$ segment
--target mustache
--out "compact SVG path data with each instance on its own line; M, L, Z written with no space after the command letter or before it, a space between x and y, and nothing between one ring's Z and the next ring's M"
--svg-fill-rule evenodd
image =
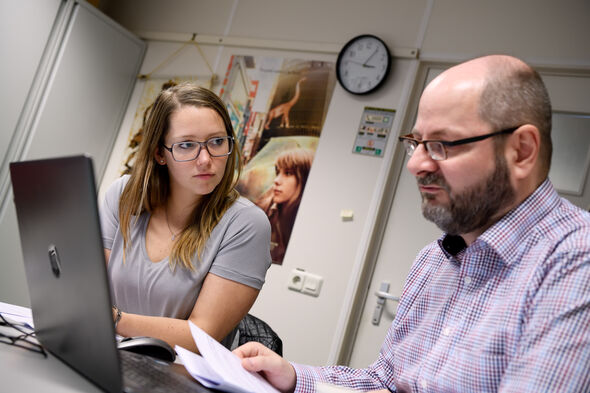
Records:
M440 175L435 173L429 173L429 174L423 177L417 178L417 184L425 186L430 185L434 185L439 186L446 190L447 191L451 190L450 189L443 176Z

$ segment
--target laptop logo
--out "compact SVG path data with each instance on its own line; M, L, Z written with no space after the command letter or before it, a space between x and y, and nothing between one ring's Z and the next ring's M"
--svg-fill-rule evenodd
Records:
M59 259L59 256L56 248L54 245L50 245L49 248L48 252L51 268L53 273L56 278L59 278L61 271L61 267Z

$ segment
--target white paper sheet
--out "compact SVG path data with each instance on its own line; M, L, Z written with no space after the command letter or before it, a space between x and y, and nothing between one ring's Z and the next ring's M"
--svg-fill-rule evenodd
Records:
M318 382L316 385L316 393L358 393L358 391L326 383Z
M234 393L277 393L279 392L258 374L247 371L242 367L240 359L201 329L189 321L191 332L197 346L202 356L196 354L178 346L175 347L177 353L188 372L203 385L227 392Z
M10 321L16 322L23 323L27 325L32 329L34 328L32 314L31 309L29 308L19 306L2 302L0 302L0 314L1 314Z

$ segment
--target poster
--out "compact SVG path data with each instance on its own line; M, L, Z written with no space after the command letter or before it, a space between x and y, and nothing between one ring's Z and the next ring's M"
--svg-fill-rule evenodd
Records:
M315 153L335 84L334 62L250 56L232 56L219 95L226 104L242 151L244 167L238 186L238 191L265 211L272 226L271 251L273 263L282 264Z
M395 110L369 107L365 107L362 115L353 150L354 153L380 157L382 156L392 127L395 114Z

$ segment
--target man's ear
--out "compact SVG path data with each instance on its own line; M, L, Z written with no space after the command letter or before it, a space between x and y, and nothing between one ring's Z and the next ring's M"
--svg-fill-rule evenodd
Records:
M513 134L508 137L507 146L507 155L515 180L522 180L531 176L536 171L540 148L540 133L537 127L529 124L527 124L518 128Z

